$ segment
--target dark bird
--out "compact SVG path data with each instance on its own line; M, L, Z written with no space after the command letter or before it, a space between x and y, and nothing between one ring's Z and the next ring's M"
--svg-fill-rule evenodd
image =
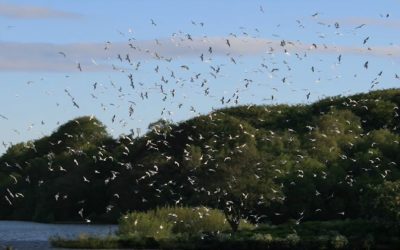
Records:
M78 104L74 101L72 101L74 106L79 109L80 108Z
M313 14L312 17L315 17L319 15L319 13L317 12Z
M189 70L189 67L186 65L182 65L181 68L187 70Z
M130 54L126 54L126 56L125 60L127 60L130 64L131 62L129 55Z
M78 63L77 67L81 72L82 70L80 63Z
M66 57L66 54L64 52L61 51L57 53L61 55L64 57Z
M364 64L364 68L367 69L368 69L368 62L367 60Z
M367 24L362 24L356 27L355 28L355 29L359 29L366 25Z
M366 44L370 37L369 36L363 40L363 44Z
M334 22L336 23L334 24L336 29L338 29L340 26L338 22Z

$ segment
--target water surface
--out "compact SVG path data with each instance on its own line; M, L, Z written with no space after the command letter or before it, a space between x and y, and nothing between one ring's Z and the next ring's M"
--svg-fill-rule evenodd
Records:
M103 225L81 224L47 224L22 221L0 221L0 249L6 245L11 246L17 249L50 249L48 239L53 236L69 237L72 238L84 233L89 235L104 236L115 233L118 225Z

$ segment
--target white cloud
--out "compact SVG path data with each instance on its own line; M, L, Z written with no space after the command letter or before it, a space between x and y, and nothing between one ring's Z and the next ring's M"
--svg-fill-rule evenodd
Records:
M77 63L81 64L83 71L109 71L113 70L112 64L116 63L118 53L124 59L128 53L132 60L151 60L176 59L188 57L198 57L202 54L206 57L210 56L208 50L212 46L212 55L247 56L262 56L268 53L282 53L286 51L290 53L325 54L343 54L366 55L385 57L400 57L400 46L394 46L372 47L368 48L353 46L345 46L313 44L286 41L286 45L281 47L281 41L268 39L235 37L223 38L219 37L207 38L194 38L190 40L178 37L174 37L167 39L161 39L157 42L152 40L132 41L131 45L122 42L110 43L79 43L65 44L31 43L0 42L0 71L52 71L65 72L77 70ZM228 38L231 46L226 45Z
M36 19L59 18L80 18L81 15L74 13L57 10L42 7L23 5L18 5L6 3L0 3L0 16L9 18L22 19Z

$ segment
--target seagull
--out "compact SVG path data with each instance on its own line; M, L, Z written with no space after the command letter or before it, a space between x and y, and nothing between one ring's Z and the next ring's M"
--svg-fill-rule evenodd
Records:
M181 68L187 70L189 70L189 67L186 65L182 65Z
M83 210L85 209L81 208L78 212L78 213L83 219Z
M14 184L17 184L18 182L17 178L14 176L10 174L9 176L14 180Z
M7 201L11 207L13 205L11 201L10 200L6 194L5 196L4 196Z
M359 29L366 25L367 24L362 24L356 27L355 28L355 29Z
M61 55L62 55L65 59L66 55L64 52L60 51L60 52L57 53Z
M317 12L313 14L312 17L315 17L319 15L319 13Z

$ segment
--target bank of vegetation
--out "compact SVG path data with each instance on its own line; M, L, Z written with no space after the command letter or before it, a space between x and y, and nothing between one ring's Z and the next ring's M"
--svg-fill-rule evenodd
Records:
M389 225L395 230L399 228L400 206L399 196L400 184L400 153L399 119L400 89L390 89L344 97L340 96L324 99L309 105L238 106L219 110L178 123L160 120L150 125L147 133L140 137L130 134L112 138L100 121L92 117L79 117L62 125L50 135L36 140L12 145L0 159L0 219L14 219L47 222L67 221L116 222L130 211L143 212L166 206L208 207L222 212L232 232L240 231L241 220L245 220L254 225L261 224L277 225L292 222L300 227L316 221L329 223L335 221L360 221L375 222L379 225Z

